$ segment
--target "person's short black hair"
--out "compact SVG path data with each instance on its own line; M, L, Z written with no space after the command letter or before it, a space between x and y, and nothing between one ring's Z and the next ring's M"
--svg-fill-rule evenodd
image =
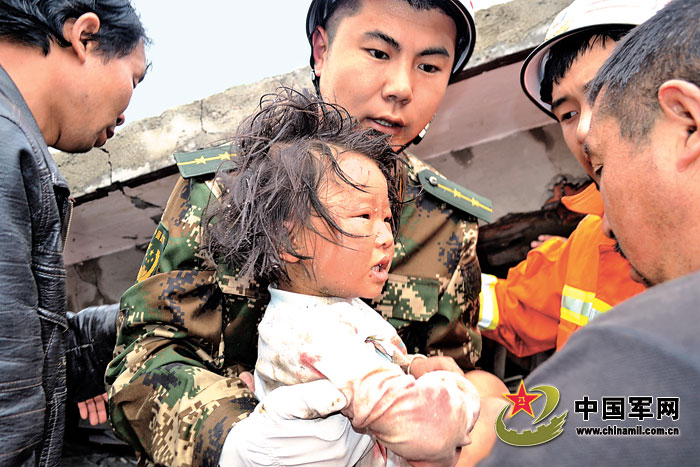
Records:
M207 209L205 239L214 260L238 267L241 274L269 281L288 280L285 264L280 257L281 250L301 259L310 259L296 251L292 236L302 234L305 228L337 243L342 235L353 236L341 229L321 200L319 192L328 177L333 176L361 191L363 187L349 180L338 164L339 155L348 152L362 154L378 167L386 178L392 215L392 232L397 232L402 201L400 190L404 181L403 158L393 150L388 136L372 129L364 129L356 119L340 106L323 102L319 97L282 87L276 94L268 94L261 99L259 110L239 126L233 143L235 168L222 167L216 177L223 195ZM315 229L311 222L313 217L319 217L336 238L331 238Z
M554 85L559 83L572 66L576 59L590 50L599 43L603 46L609 41L617 42L630 31L631 27L620 26L594 28L565 38L553 45L549 52L547 61L544 68L543 75L540 85L540 97L542 101L551 105L553 101L552 93Z
M69 47L70 43L63 37L63 28L66 21L77 18L86 13L94 13L100 18L100 27L97 33L88 39L97 42L97 50L107 59L129 55L143 39L144 44L150 43L140 19L129 0L0 0L0 39L43 49L44 56L49 54L51 42L55 42L62 47Z
M633 30L619 45L602 67L591 84L588 98L590 103L597 105L596 112L601 116L612 116L619 122L621 137L638 144L644 143L661 110L658 101L658 90L664 82L674 79L684 80L700 87L700 3L696 0L674 0L650 19Z
M340 4L334 11L322 26L326 29L330 46L332 43L338 28L343 19L355 15L359 10L360 5L364 1L373 1L371 0L341 0ZM414 10L421 11L439 9L449 16L449 11L445 9L444 4L445 0L400 0L410 5Z

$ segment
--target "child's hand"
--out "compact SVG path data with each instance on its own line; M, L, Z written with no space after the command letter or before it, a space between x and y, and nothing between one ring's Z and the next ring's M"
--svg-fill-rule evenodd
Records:
M255 393L255 384L254 377L252 373L247 371L243 371L239 376L240 380L241 379L251 392Z
M436 357L416 358L411 362L410 371L411 375L418 378L429 372L441 370L455 373L464 376L464 373L456 363L452 357L442 356L434 356Z

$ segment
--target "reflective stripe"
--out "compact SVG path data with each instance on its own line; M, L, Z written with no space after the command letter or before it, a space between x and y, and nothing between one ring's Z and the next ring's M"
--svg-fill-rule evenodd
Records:
M578 326L584 326L588 323L589 317L583 316L579 313L575 311L570 310L564 306L562 306L560 312L560 316L561 320L566 321L572 322Z
M499 318L499 313L497 299L495 292L495 286L498 279L496 276L485 274L481 274L481 283L482 281L481 291L479 297L480 304L479 319L478 325L480 329L487 330L493 330L498 326Z
M595 297L595 293L581 290L565 284L562 293L562 300L560 314L561 319L575 324L579 326L583 326L587 325L589 321L598 315L606 312L611 309L610 305Z
M601 300L597 299L596 297L593 301L593 308L599 312L600 313L605 313L613 307L609 305Z

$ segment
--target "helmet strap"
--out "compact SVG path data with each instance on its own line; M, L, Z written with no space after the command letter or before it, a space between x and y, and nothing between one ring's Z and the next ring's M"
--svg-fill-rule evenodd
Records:
M404 146L404 150L408 145L408 144L412 144L416 145L420 143L426 135L431 123L435 117L435 113L431 119L421 131L411 142Z

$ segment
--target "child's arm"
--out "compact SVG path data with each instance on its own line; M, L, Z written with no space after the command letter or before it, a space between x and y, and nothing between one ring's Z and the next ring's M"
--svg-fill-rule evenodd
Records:
M418 378L405 374L399 366L385 359L370 345L358 345L357 336L335 334L325 342L317 336L313 346L306 346L301 359L310 370L326 377L341 391L348 401L342 413L349 417L354 427L361 429L368 428L380 442L397 454L409 460L438 460L453 459L456 455L456 448L470 443L468 435L478 415L479 409L479 398L475 388L461 375L446 371L433 371ZM324 348L323 352L312 352Z
M330 425L326 423L319 425L302 419L317 418L319 414L338 412L346 403L344 396L327 380L317 380L312 382L280 387L270 392L247 418L238 422L225 438L219 463L223 467L233 467L273 465L354 465L371 446L373 442L369 437L355 431L349 423Z
M369 374L354 384L351 397L344 391L351 403L342 412L349 417L356 428L369 428L384 445L399 455L409 460L427 460L436 461L455 458L457 448L470 443L469 433L479 414L479 398L474 387L462 376L447 371L434 371L416 379L409 375L392 376L387 373L377 373Z

